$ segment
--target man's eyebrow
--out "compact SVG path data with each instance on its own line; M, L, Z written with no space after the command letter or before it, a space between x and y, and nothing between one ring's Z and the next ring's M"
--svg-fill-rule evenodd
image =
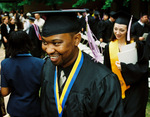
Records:
M42 41L46 41L43 39L42 37Z
M63 41L60 39L54 39L51 41Z

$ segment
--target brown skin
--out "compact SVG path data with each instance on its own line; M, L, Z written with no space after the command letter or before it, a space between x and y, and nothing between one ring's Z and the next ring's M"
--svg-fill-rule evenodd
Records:
M76 34L72 33L65 33L61 34L58 34L47 37L41 37L43 38L42 43L42 49L49 55L51 60L53 64L57 66L61 66L65 68L66 67L71 65L76 59L77 58L79 49L78 50L78 45L80 42L81 38L81 34L79 33Z
M34 15L37 20L39 20L40 19L40 15L38 14L36 14Z
M9 87L3 87L2 86L1 91L2 96L6 96L11 92Z

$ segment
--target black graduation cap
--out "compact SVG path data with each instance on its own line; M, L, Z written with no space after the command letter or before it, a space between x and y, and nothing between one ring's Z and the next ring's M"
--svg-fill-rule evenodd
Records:
M65 10L58 10L42 11L37 11L32 13L36 13L43 14L46 16L46 20L42 30L42 36L47 37L52 35L66 33L75 32L79 32L81 29L81 25L80 27L79 21L77 17L77 12L84 12L87 10L83 9L67 9Z
M148 13L146 12L142 12L140 15L140 17L142 17L146 15L148 16Z
M130 35L131 25L134 20L137 20L133 17L134 16L129 14L129 13L122 11L120 11L115 14L117 18L115 22L115 23L127 25L128 29L127 34L127 41L130 41Z
M110 14L106 12L105 12L104 11L103 15L107 15L109 18Z
M116 12L114 11L112 11L108 14L115 19L116 19Z
M32 21L35 21L35 18L30 16L27 18Z
M116 23L120 24L124 24L128 26L129 22L131 18L131 15L129 13L122 11L120 11L115 14L115 15L117 18L115 22Z
M94 15L99 15L100 14L99 11L94 11Z

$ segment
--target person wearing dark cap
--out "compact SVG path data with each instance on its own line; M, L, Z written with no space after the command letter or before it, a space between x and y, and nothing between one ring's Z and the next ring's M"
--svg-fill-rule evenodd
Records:
M99 11L94 11L94 18L93 23L91 29L94 35L97 37L97 26L99 22L101 19L100 20L100 15Z
M95 20L93 16L92 17L93 13L93 11L94 10L90 9L85 8L85 12L83 13L83 17L81 19L81 31L84 35L86 31L86 20L85 22L86 18L87 16L88 18L88 22L91 29L94 29L94 22Z
M73 9L71 10L65 10L43 11L39 11L34 13L43 13L47 15L47 19L43 27L42 32L42 47L44 51L48 54L46 61L43 67L41 79L42 79L41 84L41 107L42 115L40 116L47 117L71 117L69 116L75 117L79 116L80 117L85 117L89 116L96 117L102 116L103 117L123 117L123 108L122 104L121 95L120 85L118 80L115 74L114 74L108 69L100 63L95 62L90 56L83 52L77 47L80 42L81 38L80 29L81 29L76 15L77 12L83 12L86 10L78 10Z
M102 42L108 43L112 34L113 30L113 26L115 21L115 13L117 12L111 11L110 14L110 18L102 23L99 23L97 29L97 36L101 43Z
M134 23L131 29L131 34L138 40L142 41L146 39L146 37L144 37L144 33L148 33L147 34L150 32L150 28L148 24L147 26L148 19L148 15L144 13L143 15L142 13L142 15L138 21Z
M122 93L122 96L125 114L124 117L145 117L146 106L148 99L148 66L147 51L144 45L141 41L134 42L134 39L130 38L131 19L130 21L131 15L128 14L128 13L121 11L116 14L117 18L118 17L115 22L113 30L113 35L109 44L105 47L104 58L104 64L115 73L118 77L120 81ZM120 59L119 55L123 52L122 57L128 54L130 56L127 56L124 60ZM134 54L136 55L137 52L137 58L136 56L131 57L133 53ZM126 46L126 50L121 49ZM132 44L136 44L132 47L131 46ZM127 62L126 63L127 60L131 60ZM127 48L131 47L131 49ZM131 55L130 52L132 52L132 53Z
M29 29L29 33L28 34L33 44L33 49L31 51L32 56L36 57L41 58L42 54L42 44L40 31L38 26L35 24L34 23L35 18L33 17L28 17L29 21L31 25Z
M103 16L102 20L105 21L109 19L109 15L106 11L103 15Z

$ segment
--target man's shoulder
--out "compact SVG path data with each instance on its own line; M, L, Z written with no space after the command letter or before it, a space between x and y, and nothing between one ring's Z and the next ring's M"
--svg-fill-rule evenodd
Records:
M44 22L46 21L42 18L41 18L38 20Z
M141 26L139 22L137 21L133 23L133 27L136 26L134 27L138 26Z
M84 63L86 67L86 69L90 69L88 70L95 72L97 74L101 74L106 75L112 73L111 70L110 70L103 64L99 62L95 62L94 59L85 53L84 52L84 56L85 60Z

